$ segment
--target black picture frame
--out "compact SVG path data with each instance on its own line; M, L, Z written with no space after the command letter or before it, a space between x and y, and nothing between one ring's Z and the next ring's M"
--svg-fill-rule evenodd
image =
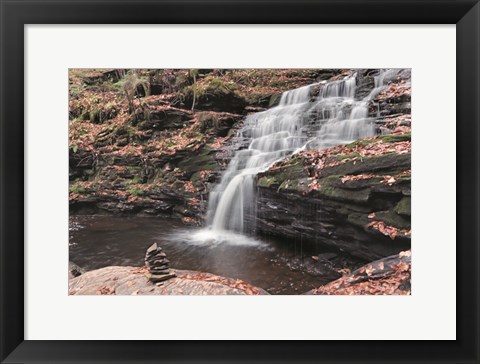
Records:
M480 14L479 0L410 0L406 1L370 0L298 0L259 1L247 0L216 1L212 0L122 1L118 0L78 1L58 0L41 1L33 0L1 0L1 120L0 127L1 149L0 167L1 281L1 346L0 359L2 363L64 363L194 362L287 362L338 362L347 363L370 362L397 363L416 362L479 363L479 190ZM457 163L456 167L457 189L457 286L457 340L451 341L217 341L24 341L24 123L24 25L29 24L124 24L190 23L195 24L229 23L252 24L277 24L281 23L314 24L456 24L457 98ZM445 287L446 295L450 287Z

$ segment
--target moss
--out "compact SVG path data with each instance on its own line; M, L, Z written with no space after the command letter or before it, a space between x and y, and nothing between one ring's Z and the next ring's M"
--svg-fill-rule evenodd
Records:
M355 213L350 213L347 218L347 221L353 225L358 226L356 227L364 228L368 223L373 221L369 219L367 214Z
M133 184L137 184L142 183L142 179L138 176L136 176L128 183Z
M387 173L392 174L396 171L410 169L411 165L411 154L409 153L399 155L396 153L388 153L382 155L362 158L362 160L350 161L337 165L338 166L327 167L319 171L321 178L330 175L343 175L358 174L366 172L373 173L383 171L388 171Z
M411 182L411 174L400 174L394 177L397 179L397 183L406 183L410 184Z
M208 147L204 147L199 153L198 155L193 155L185 158L178 163L178 167L184 171L186 175L191 177L193 174L202 170L214 170L218 168L218 165L212 153L212 149Z
M362 156L357 152L355 152L353 153L341 155L338 155L336 156L336 160L339 161L346 159L358 157Z
M270 177L264 176L259 179L258 178L257 185L259 187L263 187L267 188L272 186L276 186L280 184L279 183L274 176Z
M395 207L394 210L397 214L404 216L411 216L411 197L405 197L401 199Z
M207 87L208 92L209 91L214 91L223 93L227 93L234 92L237 88L234 82L225 82L220 78L213 78L209 83Z
M275 94L270 97L268 106L269 108L277 106L279 103L281 98L281 94Z
M126 167L128 171L129 172L132 174L135 174L140 173L141 169L141 167L133 166L128 166Z
M351 148L353 149L357 147L357 146L362 147L364 147L370 144L374 143L378 141L378 139L362 139L353 142L346 145L347 148Z
M409 131L408 133L398 134L388 134L380 136L379 139L380 140L386 143L392 143L406 141L411 141L411 134Z
M280 185L278 189L280 190L281 189L287 189L293 185L293 181L289 180L284 180L286 181L283 181Z
M193 173L190 179L190 181L194 184L195 184L200 181L202 180L201 171L199 171L194 173Z
M122 125L124 126L121 126L115 130L116 135L120 136L127 135L130 137L131 136L135 133L135 129L134 129L131 127L126 125Z
M346 147L351 148L355 148L356 146L363 147L373 143L383 142L386 143L393 143L405 141L410 141L411 139L411 134L409 131L408 133L398 134L389 134L381 135L374 139L361 139L353 142L346 145Z
M411 227L411 222L409 217L405 217L401 216L394 211L390 210L391 211L386 211L376 212L376 216L375 219L378 220L384 221L387 225L397 227L395 228L401 229L405 229L409 230Z
M193 97L194 91L195 89L196 97L202 97L208 95L218 95L225 94L223 95L234 93L237 89L236 85L231 82L226 82L220 78L213 78L209 77L204 79L203 81L199 81L194 85L187 86L183 89L183 93L186 98Z
M128 193L135 196L143 195L144 193L144 191L140 189L131 189L127 190Z
M85 188L82 186L76 185L72 185L69 187L69 191L73 193L83 193L85 192Z
M360 203L369 201L370 196L370 189L367 188L358 190L346 190L339 188L327 185L322 185L322 181L320 181L320 194L328 198L341 201L347 201L356 202Z
M166 140L164 143L164 145L168 147L172 147L176 145L176 142L173 140Z

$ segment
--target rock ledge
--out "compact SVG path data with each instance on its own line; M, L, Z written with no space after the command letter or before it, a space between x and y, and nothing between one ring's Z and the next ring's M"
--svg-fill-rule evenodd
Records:
M242 280L223 277L212 274L193 271L181 270L175 270L177 277L157 284L149 282L145 274L148 270L144 267L133 267L111 266L87 272L79 276L69 280L69 295L264 295L268 294L265 290L253 286Z

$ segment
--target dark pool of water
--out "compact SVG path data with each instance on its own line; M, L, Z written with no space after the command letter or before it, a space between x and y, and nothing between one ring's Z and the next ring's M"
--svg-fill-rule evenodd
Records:
M155 241L164 249L173 268L203 271L233 278L239 278L264 289L273 294L300 294L336 278L335 272L340 266L333 267L335 260L314 262L311 256L322 252L318 247L286 241L259 241L236 235L226 235L220 241L211 236L211 232L195 228L187 228L179 221L172 219L141 217L75 216L70 219L70 261L87 270L91 270L111 265L130 266L143 266L145 251Z

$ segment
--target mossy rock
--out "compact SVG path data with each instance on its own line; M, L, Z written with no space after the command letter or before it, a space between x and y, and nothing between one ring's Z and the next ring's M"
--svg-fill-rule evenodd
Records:
M279 105L281 98L282 94L273 94L269 99L268 108L276 107L275 106Z
M374 139L362 139L358 140L346 145L346 147L351 148L355 148L356 146L363 147L373 143L383 142L386 143L393 143L405 141L411 141L411 134L409 131L408 133L398 134L389 134L381 135Z
M388 225L393 226L399 229L404 229L408 230L411 229L411 222L410 217L406 218L406 217L401 216L395 211L389 210L391 211L384 211L376 212L376 215L375 220L379 220L383 221Z
M183 160L178 163L178 167L185 172L187 179L191 179L193 175L197 172L204 170L215 170L219 167L214 157L214 151L208 147L204 147L198 155L192 155L183 159Z
M361 156L358 152L354 152L354 153L339 155L336 156L336 160L339 161L346 159L355 158L361 157Z
M368 218L368 214L356 213L350 213L347 218L347 221L353 225L361 228L364 229L372 220Z
M304 162L304 158L300 156L294 156L287 160L287 164L267 171L262 174L258 174L261 176L263 175L268 176L273 176L281 183L288 179L292 179L307 178Z
M398 203L395 207L394 210L398 215L411 217L411 197L403 197Z
M409 131L408 133L398 134L386 134L379 137L379 141L380 140L386 143L393 143L407 141L411 141L411 134Z
M296 179L292 179L292 180L288 179L282 182L278 188L278 191L288 191L298 193L308 192L308 179L306 178L300 178Z
M218 128L219 124L219 118L218 113L205 111L206 112L201 112L197 113L197 118L200 123L201 128L201 132L205 132L206 130L214 128Z
M323 197L336 200L360 203L365 203L369 201L371 190L367 188L366 189L352 190L347 190L326 185L322 185L320 180L320 187L319 192Z
M260 187L267 188L271 187L275 187L279 186L279 183L274 176L271 177L265 176L261 177L257 180L257 186Z
M389 153L383 155L363 158L362 160L350 161L331 167L327 167L319 171L320 177L331 175L344 175L379 172L392 174L397 171L407 170L411 168L411 153L403 154Z

